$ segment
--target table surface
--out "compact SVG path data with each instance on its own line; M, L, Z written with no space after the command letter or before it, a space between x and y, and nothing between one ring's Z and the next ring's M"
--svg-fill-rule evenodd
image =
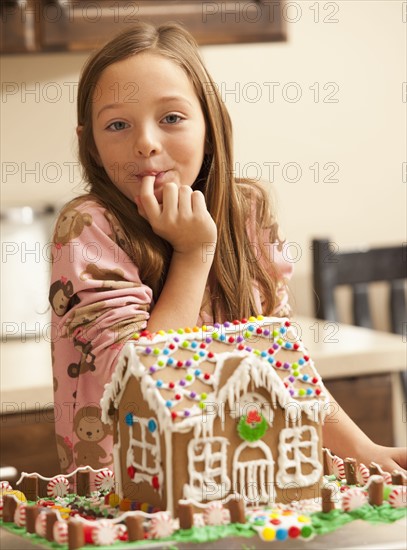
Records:
M317 369L323 379L337 378L404 371L407 367L407 345L402 336L313 318L298 316L292 321L315 363ZM23 402L26 410L33 410L52 405L53 399L50 343L43 340L37 342L28 340L24 343L11 340L0 345L2 368L1 391L2 413L16 413ZM15 364L15 369L9 366Z
M254 549L295 550L324 550L328 548L336 550L405 550L407 546L407 522L405 518L393 524L371 524L358 520L344 526L332 533L315 537L312 541L296 540L265 542L255 535L250 538L226 538L211 543L197 544L172 542L146 545L146 550L163 549L176 546L180 550L185 550L189 548L199 550L222 550L250 550ZM0 546L2 550L34 550L40 548L50 548L45 546L33 544L26 538L18 537L8 532L4 529L0 529ZM145 546L133 546L129 544L128 548L139 549Z

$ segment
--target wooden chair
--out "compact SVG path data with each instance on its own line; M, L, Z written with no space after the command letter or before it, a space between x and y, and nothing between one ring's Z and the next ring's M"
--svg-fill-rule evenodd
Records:
M353 290L353 324L364 327L373 328L368 296L368 285L373 282L380 281L388 281L390 286L390 308L391 332L405 336L407 325L407 316L405 290L405 281L407 277L407 249L406 245L382 248L338 252L328 239L313 239L313 276L315 313L317 318L334 321L338 321L338 316L334 298L334 288L340 285L350 285Z
M389 300L391 332L407 337L407 316L405 283L407 278L407 243L397 246L347 251L339 251L338 246L326 239L315 239L312 241L313 261L314 312L317 318L335 322L339 321L334 292L336 287L347 284L352 290L352 323L357 326L373 328L368 290L370 282L387 281L390 287ZM407 372L402 372L398 387L401 381L401 392L407 400ZM357 405L350 404L357 415ZM339 379L336 388L342 389ZM378 382L372 379L372 385ZM354 387L355 379L350 387ZM385 381L383 376L383 387Z

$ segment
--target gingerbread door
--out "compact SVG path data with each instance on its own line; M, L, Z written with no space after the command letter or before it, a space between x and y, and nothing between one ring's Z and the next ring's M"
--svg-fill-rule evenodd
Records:
M274 460L270 448L262 441L259 440L254 442L244 442L235 450L233 461L233 488L242 495L245 500L246 504L254 503L253 504L273 502L275 500L274 495Z

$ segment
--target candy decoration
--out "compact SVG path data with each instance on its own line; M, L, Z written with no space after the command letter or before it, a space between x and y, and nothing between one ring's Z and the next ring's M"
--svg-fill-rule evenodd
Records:
M3 509L4 505L3 498L0 497L0 518L3 518Z
M237 427L238 434L243 440L251 442L259 440L264 435L267 430L268 426L266 421L263 415L259 414L256 409L253 409L248 412L248 414L241 417Z
M106 520L100 520L97 524L97 526L93 528L92 533L92 540L95 545L100 546L108 546L113 544L118 539L118 535L116 527L117 526Z
M47 513L43 511L39 513L35 521L35 530L36 534L40 537L45 538L46 532L46 517Z
M53 537L55 542L62 545L68 543L68 525L66 521L56 521L53 526Z
M97 473L95 477L95 488L99 491L107 492L111 492L115 484L115 480L113 472L109 468Z
M221 502L217 501L212 503L206 507L203 514L204 518L205 525L225 525L228 521L228 515L227 511L223 506Z
M357 479L359 484L364 485L367 483L370 476L370 472L368 468L362 463L360 463L357 470Z
M345 479L345 469L343 460L337 456L334 456L332 462L333 473L337 479Z
M169 512L159 512L154 515L151 521L150 528L150 533L151 537L155 539L160 538L170 537L174 530L173 523L171 516Z
M116 532L117 538L121 541L127 541L128 539L128 531L127 526L121 523L115 525Z
M351 511L355 509L359 508L368 502L368 496L367 492L361 489L357 488L351 488L343 495L342 502L342 509L347 512Z
M54 498L59 497L63 497L67 495L69 490L69 481L66 477L62 476L58 476L50 480L47 485L47 493L48 497Z
M407 506L407 486L396 486L391 492L388 498L388 500L392 508L401 508Z
M26 511L27 505L24 503L18 505L15 511L14 516L14 523L18 525L20 527L25 527L26 523Z
M387 485L391 485L392 483L392 477L390 473L388 472L382 471L381 475L383 476L385 484Z
M27 498L26 498L25 494L20 491L16 490L8 489L4 491L2 496L9 495L13 496L20 502L27 502Z
M12 490L12 488L11 484L7 481L0 481L0 495L4 492L2 491L11 490Z

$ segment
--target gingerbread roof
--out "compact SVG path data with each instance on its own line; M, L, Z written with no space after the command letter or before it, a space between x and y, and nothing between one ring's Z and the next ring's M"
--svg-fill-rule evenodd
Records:
M270 400L275 408L277 402L288 411L292 418L298 415L298 411L305 412L310 419L316 422L327 411L323 404L326 399L326 392L322 382L306 349L287 318L259 317L199 328L162 331L152 335L145 330L126 343L121 353L111 382L105 386L104 396L101 401L103 422L112 423L111 413L118 407L128 380L133 376L140 380L142 392L150 408L157 412L161 429L167 428L173 431L185 431L202 423L202 416L209 408L212 417L214 404L227 400L230 405L239 398L239 393L246 390L251 380L257 387L262 386L270 392ZM241 359L229 380L220 387L221 373L226 360L232 358Z

